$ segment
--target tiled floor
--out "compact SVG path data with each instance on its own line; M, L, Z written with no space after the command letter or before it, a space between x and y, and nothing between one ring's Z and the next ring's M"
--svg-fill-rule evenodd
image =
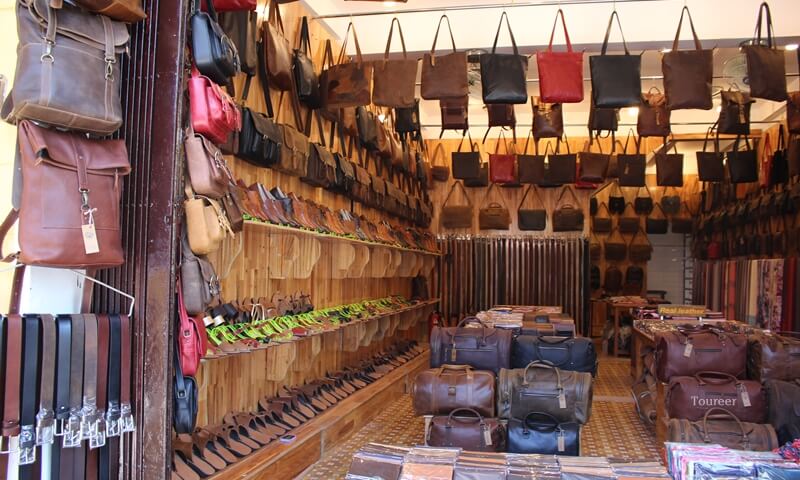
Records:
M590 421L582 430L582 455L635 459L659 460L654 432L642 423L637 415L629 389L631 380L628 359L602 358L598 375L594 384L592 412ZM329 451L323 459L308 470L300 477L305 480L327 480L344 478L354 453L367 442L375 442L408 446L422 444L423 420L413 416L410 396L404 395L389 406L374 420L341 445Z

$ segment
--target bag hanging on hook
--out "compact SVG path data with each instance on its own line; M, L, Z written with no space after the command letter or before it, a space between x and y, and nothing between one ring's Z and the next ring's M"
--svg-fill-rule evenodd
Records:
M662 71L664 79L664 93L666 97L666 107L668 111L683 109L697 109L708 110L713 107L712 96L713 68L713 50L704 50L696 33L688 7L684 6L681 15L672 48L662 56ZM679 50L678 45L684 13L687 15L694 41L695 49L685 50Z
M714 143L714 149L711 153L707 151L707 146L709 138L712 132L716 131L716 123L708 129L705 138L702 152L696 152L696 157L699 180L705 182L723 182L725 179L724 152L720 152L719 143L719 135L718 130L715 134Z
M505 205L505 200L501 194L501 200L503 204L492 202L486 206L479 209L479 229L484 230L508 230L510 226L510 216L508 208ZM488 201L490 195L495 185L491 185L484 196L484 203Z
M660 207L664 214L669 215L674 215L679 213L681 205L681 198L677 191L675 188L676 187L667 187L664 192L661 198L659 203ZM668 194L670 188L672 188L673 192L672 195Z
M495 152L489 156L489 168L490 182L498 184L513 184L517 183L516 153L510 148L503 132L501 134L497 141L495 148ZM499 149L501 141L504 145L506 150L506 154L500 154Z
M467 69L467 53L457 51L449 19L446 15L441 15L430 53L425 54L422 61L421 78L421 86L420 90L422 98L429 100L439 99L439 100L463 98L468 96L469 92ZM452 45L452 53L435 56L436 43L443 20L446 21Z
M721 99L720 113L717 123L717 128L719 134L750 135L750 116L751 106L754 101L749 94L738 90L738 85L732 84L727 91L720 91Z
M518 228L523 231L545 231L547 223L547 211L539 194L538 189L535 185L529 185L524 194L517 209L518 223ZM525 201L531 192L533 192L534 199L538 202L537 206L533 208L523 208Z
M407 54L402 30L398 19L395 16L392 20L383 59L373 62L373 103L378 106L384 106L396 108L406 108L415 106L415 86L418 62L416 58L409 58ZM395 23L397 27L402 47L403 59L389 60L389 54Z
M749 183L758 181L758 164L757 151L751 148L748 136L744 136L745 140L746 150L738 150L741 136L737 136L731 151L727 152L727 165L729 177L732 183Z
M584 95L583 68L583 52L574 52L572 46L565 22L563 11L558 9L551 34L548 50L536 52L536 57L540 81L540 89L542 100L546 103L578 103L583 101ZM553 39L560 15L568 51L562 52L553 52Z
M531 101L533 116L533 125L532 129L534 139L549 138L560 138L564 133L562 110L561 104L553 104L541 102L540 98L532 96Z
M616 10L611 14L608 24L600 55L590 56L590 66L593 104L601 108L619 108L635 106L639 105L641 93L641 55L630 55L623 33L622 35L623 45L625 51L624 55L607 55L608 42L613 22L615 18L622 34L621 24Z
M625 211L626 201L623 193L618 182L614 181L611 185L609 194L608 205L609 211L611 214L620 215Z
M670 112L666 107L666 100L664 96L657 87L653 86L649 92L642 94L637 121L637 132L640 137L654 136L663 137L670 135L671 131L670 122ZM656 90L655 94L652 90Z
M580 164L579 167L580 173L579 178L581 182L601 183L604 181L610 160L610 155L603 153L601 144L598 137L597 142L599 153L590 151L593 143L591 140L587 141L583 151L579 153Z
M615 228L604 242L604 258L608 261L624 261L627 256L627 244L618 229Z
M351 21L348 27L337 64L330 66L322 72L320 83L324 105L328 110L350 107L369 105L372 99L371 84L373 69L369 62L364 62L354 26ZM346 49L350 31L352 31L356 50L356 56L355 61L346 61Z
M628 202L622 215L618 221L618 228L620 233L629 234L633 234L639 230L641 221L639 216L636 213L632 203Z
M648 187L645 185L644 187L639 187L634 201L634 211L639 215L649 215L653 211L654 205L652 195ZM640 191L644 188L646 196L639 196Z
M611 214L606 203L602 201L599 205L597 214L592 217L592 231L598 233L610 233L612 230L612 221Z
M641 187L645 185L646 156L640 153L640 147L641 139L633 137L636 145L636 153L632 154L622 153L617 155L618 172L619 174L618 182L620 186L633 187ZM629 140L632 138L633 130L631 129L628 134L623 151L626 151Z
M473 212L473 207L468 195L461 182L455 181L442 205L440 215L440 221L441 227L447 229L472 228ZM457 205L449 206L448 202L455 189L459 187L466 199L466 205Z
M464 132L469 131L468 112L469 96L463 96L465 97L442 99L439 101L441 117L441 126L440 139L445 130L456 130Z
M655 154L657 183L658 186L668 186L679 187L683 186L683 154L678 154L674 138L672 141L675 154L667 154L667 140L665 137L663 149Z
M481 157L480 152L475 149L476 144L472 142L471 135L466 131L462 138L457 150L451 154L451 158L453 177L457 179L476 179L480 176L481 170ZM467 138L470 146L470 151L466 152L462 152L463 143L465 138Z
M553 213L553 231L558 232L583 231L584 225L584 214L579 202L571 186L562 187L562 191L556 202L556 207ZM563 198L568 192L570 199Z
M656 204L652 213L645 220L645 228L647 234L665 234L668 232L669 222L660 204Z
M779 102L786 100L787 96L785 61L784 51L778 48L774 36L771 13L767 2L763 2L759 8L755 35L750 45L745 45L741 47L745 54L747 61L747 72L751 96ZM765 21L766 25L766 38L762 39L762 25Z
M526 73L528 60L526 56L520 55L510 25L507 14L503 12L501 16L491 53L480 55L482 93L484 104L523 104L527 102L528 98L526 79ZM497 45L503 23L504 19L511 39L513 50L513 54L504 54L496 53Z
M544 155L538 155L538 141L534 141L536 154L532 155L528 154L528 150L533 131L529 131L522 154L517 155L518 173L518 178L520 183L527 184L533 184L537 185L543 183L545 172L544 168L546 155L550 149L550 142L546 144Z
M548 187L559 186L565 184L575 183L577 171L577 155L570 152L568 141L557 140L556 153L552 153L545 158L545 168L544 183L539 186ZM567 153L565 154L558 153L562 143L566 145Z

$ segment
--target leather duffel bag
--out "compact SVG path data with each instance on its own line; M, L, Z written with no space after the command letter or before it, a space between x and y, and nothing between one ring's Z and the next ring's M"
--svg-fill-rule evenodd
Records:
M770 379L790 381L800 377L800 339L785 336L760 334L751 336L749 340L747 367L748 378L755 380L763 381Z
M498 417L508 419L513 417L522 418L531 411L549 413L560 422L577 422L583 425L588 421L591 413L592 391L592 378L589 373L564 371L541 362L533 362L523 369L501 370L498 377L497 394Z
M702 326L697 328L678 327L676 331L656 335L656 375L661 382L668 382L672 376L690 376L703 371L711 371L727 373L739 378L744 378L746 369L747 341L746 336L741 334L731 334Z
M415 415L431 415L446 414L457 408L461 407L474 409L484 417L494 417L495 387L495 375L487 371L476 371L466 365L444 365L439 368L421 371L416 377L412 389L413 404Z
M597 371L597 355L591 340L584 337L570 338L563 336L543 336L519 335L512 342L511 368L524 368L533 361L544 361L562 370L582 372L588 372L595 376Z
M797 438L800 438L800 379L796 379L792 381L770 380L765 381L765 385L768 401L768 421L775 429L777 433L779 442L783 444Z
M564 455L578 456L580 452L580 424L573 422L562 423L551 415L543 412L530 412L523 419L514 418L510 419L508 425L508 453Z
M443 447L460 448L471 451L494 452L503 452L506 448L506 428L497 418L486 418L482 416L475 410L466 408L459 408L446 415L433 417L426 433L426 445L436 447Z
M701 421L694 422L683 419L669 419L667 441L671 442L716 444L729 448L737 450L770 451L779 446L775 430L770 424L743 423L728 410L720 408L711 408L705 415Z
M468 317L461 321L457 327L434 327L430 335L431 353L430 368L437 368L445 364L462 365L469 365L478 370L489 370L497 373L501 368L510 368L510 358L512 335L511 330L488 327L475 317ZM470 323L478 323L482 326L478 328L463 328Z
M667 413L669 418L678 418L694 421L701 420L708 410L715 407L725 408L737 416L741 421L755 423L764 423L766 416L766 405L767 401L761 383L753 380L740 380L729 374L718 372L700 372L692 376L674 377L670 380L666 398Z

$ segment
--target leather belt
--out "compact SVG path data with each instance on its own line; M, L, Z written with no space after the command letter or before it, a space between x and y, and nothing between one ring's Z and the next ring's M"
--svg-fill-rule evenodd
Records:
M0 451L3 450L3 439L18 436L20 431L20 399L22 351L22 317L17 314L7 316L6 357L6 364L3 417L2 426L0 430Z
M85 355L83 393L83 402L81 431L83 440L89 440L90 449L97 448L105 444L105 432L100 432L101 423L97 403L98 361L98 325L97 316L87 313L84 317L85 323L85 346L84 351Z
M131 348L132 338L130 332L130 318L126 315L120 315L121 329L121 334L120 339L121 345L120 350L121 358L120 399L121 417L120 421L121 433L135 432L135 424L132 410L130 394L131 388Z
M121 337L122 323L119 315L110 315L109 355L108 366L108 381L107 390L108 404L106 412L107 437L107 445L101 451L101 461L100 480L109 480L118 478L119 470L119 436L121 432L119 427L120 413L120 386L121 356Z
M98 436L102 436L102 445L97 445L101 448L105 443L105 436L106 432L104 411L107 399L106 391L108 371L109 327L109 320L108 315L97 315L97 342L98 346L97 355L97 391L98 423ZM98 480L101 466L99 462L100 458L100 450L91 448L87 456L86 480Z
M21 425L20 430L18 464L20 465L19 480L26 480L32 478L33 472L32 465L36 459L35 418L36 414L37 376L39 365L39 351L40 325L38 315L26 315L24 319L23 342L22 386L21 399Z
M42 359L39 393L39 411L36 417L36 445L53 444L54 438L54 422L55 418L53 400L55 382L56 356L57 351L55 318L51 315L41 315Z
M55 394L55 416L58 426L55 436L63 436L65 423L69 417L69 402L72 326L70 315L59 315L56 320L57 340ZM59 475L61 462L71 460L71 450L62 448L63 438L57 448L53 448L51 464L52 477Z
M83 372L84 328L83 317L79 314L69 315L71 326L71 349L69 367L68 388L68 405L69 411L68 418L62 430L62 447L59 468L59 480L76 480L81 477L75 477L75 471L77 463L82 463L82 458L76 448L80 446L81 441L80 420Z

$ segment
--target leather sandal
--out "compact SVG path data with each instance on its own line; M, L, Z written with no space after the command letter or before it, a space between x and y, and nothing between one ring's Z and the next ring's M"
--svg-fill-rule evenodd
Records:
M185 458L182 453L180 456L176 450L173 454L173 472L179 476L181 480L199 480L202 478L193 468L188 465L184 459Z
M228 466L228 462L224 458L208 447L212 440L210 434L192 434L193 446L193 450L194 458L200 458L213 467L214 469L218 471L222 470Z
M280 402L273 398L266 399L266 397L259 400L259 408L266 412L270 413L275 420L290 427L290 429L299 427L306 420L300 415L296 416L286 402Z
M234 454L237 458L242 458L252 453L253 449L238 439L238 435L234 436L232 430L222 424L217 426L209 426L202 428L216 437L218 442L226 449Z
M230 412L224 416L223 421L226 424L236 427L239 435L253 440L261 446L269 444L275 437L259 429L253 417L247 414L240 416Z
M199 437L194 441L199 441L201 442L206 441L205 448L211 450L224 460L228 464L232 464L238 461L238 457L230 450L225 446L223 444L217 436L206 429L201 428L197 428L193 434L194 437ZM209 440L204 440L206 438Z

